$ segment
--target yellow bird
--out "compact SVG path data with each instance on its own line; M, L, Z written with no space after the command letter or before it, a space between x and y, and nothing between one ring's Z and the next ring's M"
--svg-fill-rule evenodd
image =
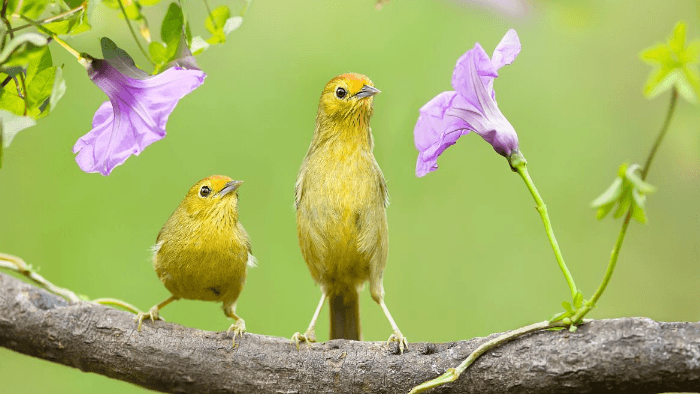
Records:
M144 318L159 319L159 310L179 298L197 300L223 302L223 311L227 317L235 319L235 323L231 325L227 333L233 332L233 345L237 336L242 336L245 331L245 321L235 314L236 303L247 276L247 266L256 266L256 260L252 254L249 236L239 221L238 206L238 188L243 183L224 176L215 175L201 180L191 187L183 200L167 221L158 235L154 251L153 264L158 277L173 296L153 307L146 313L139 313L136 318L139 332Z
M394 321L384 301L383 276L388 250L388 233L386 211L388 196L385 179L372 153L374 142L369 124L373 111L373 96L380 92L366 76L353 73L338 76L327 83L321 95L313 138L297 178L295 192L298 237L302 254L313 278L321 286L322 296L305 334L295 333L292 339L298 345L300 341L315 342L315 323L327 297L330 305L330 338L361 339L358 295L365 282L369 280L371 296L382 308L393 329L389 341L398 342L400 351L407 347L407 341Z

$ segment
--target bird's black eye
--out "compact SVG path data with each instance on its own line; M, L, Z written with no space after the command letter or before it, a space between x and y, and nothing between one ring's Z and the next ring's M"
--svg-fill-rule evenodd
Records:
M340 87L339 86L336 90L336 95L339 99L343 99L347 94L347 92L344 88Z
M211 192L211 191L210 187L206 186L202 186L200 190L199 195L202 197L207 197Z

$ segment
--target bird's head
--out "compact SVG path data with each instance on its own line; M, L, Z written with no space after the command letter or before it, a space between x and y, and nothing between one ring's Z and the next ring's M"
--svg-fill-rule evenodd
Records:
M322 93L319 105L319 115L335 121L366 122L372 114L373 108L373 96L380 93L369 78L363 75L354 73L347 73L336 77L327 83Z
M237 189L244 182L233 180L230 177L218 175L214 175L203 179L190 188L182 204L189 214L204 214L208 216L214 214L232 214L237 216L238 193Z

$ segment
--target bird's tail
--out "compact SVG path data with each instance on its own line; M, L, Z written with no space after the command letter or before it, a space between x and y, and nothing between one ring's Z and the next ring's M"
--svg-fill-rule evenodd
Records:
M330 339L340 339L361 340L361 333L359 311L359 296L358 291L353 288L348 291L331 296L329 301L330 307Z

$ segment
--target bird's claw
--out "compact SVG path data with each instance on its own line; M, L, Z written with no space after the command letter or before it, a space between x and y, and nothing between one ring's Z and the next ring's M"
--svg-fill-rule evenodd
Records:
M301 334L298 332L294 333L291 339L291 340L296 346L297 350L299 350L299 343L302 342L306 342L308 346L312 346L311 345L312 342L316 342L315 331L313 330L307 330L305 334Z
M396 342L398 343L399 351L402 355L404 351L404 350L409 348L408 347L408 342L407 340L400 331L394 331L394 332L389 338L387 341L388 345L392 342Z
M246 328L244 320L239 318L235 323L231 325L227 331L227 336L230 335L231 331L233 331L233 346L235 347L236 343L235 342L237 336L241 337L242 338L244 333L246 332Z
M148 312L139 312L136 316L134 321L138 322L137 331L141 331L143 321L148 318L150 318L153 323L156 320L162 320L162 319L159 315L159 311L156 307L152 307Z

